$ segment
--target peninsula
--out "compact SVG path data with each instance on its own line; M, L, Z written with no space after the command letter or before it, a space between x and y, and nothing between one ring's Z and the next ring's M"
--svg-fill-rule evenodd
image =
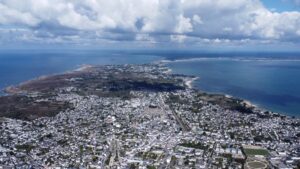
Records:
M114 168L143 168L147 169L164 168L176 168L180 169L191 168L296 168L300 166L300 119L290 117L262 110L240 99L217 94L209 94L190 87L191 82L195 77L173 74L162 64L146 64L144 65L123 65L89 66L70 72L38 78L6 89L8 95L0 97L0 168L45 168L49 167L74 168L93 168L97 169Z

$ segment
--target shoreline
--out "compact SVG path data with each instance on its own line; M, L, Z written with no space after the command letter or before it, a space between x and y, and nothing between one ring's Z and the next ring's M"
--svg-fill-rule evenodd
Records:
M193 82L201 78L199 77L195 76L197 77L191 77L193 78L189 77L186 77L184 78L185 80L184 84L190 89L191 89L195 88L193 86ZM162 62L158 63L160 64L162 63L164 67L168 68L167 69L164 73L168 74L172 74L173 70L165 64ZM185 74L184 76L186 76Z
M255 104L248 100L238 97L233 96L228 94L224 94L220 93L223 95L228 98L234 98L241 99L245 105L249 107L253 107L258 109L262 109L260 110L264 109L259 106Z
M251 107L255 110L258 110L262 112L266 112L266 111L273 114L277 114L281 116L300 118L300 116L291 115L280 112L273 112L272 110L265 108L259 106L246 99L240 97L232 96L228 94L224 93L220 93L208 92L194 86L193 87L193 83L197 80L201 78L199 77L191 77L187 75L183 75L185 80L184 83L188 90L189 89L193 89L205 92L205 93L213 95L215 94L225 96L223 97L240 100L244 103L246 107ZM83 72L88 70L94 66L95 65L83 64L78 68L60 73L51 74L47 75L43 75L20 83L15 85L11 85L1 89L0 93L0 97L8 96L11 95L16 94L20 94L23 92L17 88L20 86L35 81L42 80L42 79L56 75L61 75L76 72ZM173 70L169 67L168 67L166 62L159 62L161 63L157 63L154 65L159 65L164 67L168 69L163 73L169 74L172 74ZM152 62L150 65L153 64ZM105 65L100 65L103 66Z
M78 72L82 72L86 71L90 68L94 66L93 65L87 64L81 64L83 65L79 65L78 64L79 68L75 68L71 70L67 70L63 72L59 73L54 73L46 75L43 75L29 79L17 84L13 84L5 87L1 89L0 90L0 97L9 95L14 94L22 93L22 91L18 90L18 87L22 85L25 85L32 82L42 80L52 76L58 75L62 75L70 73Z
M185 80L185 84L189 89L193 89L194 88L193 85L194 81L199 80L197 79L201 79L199 77L195 77L193 78L189 78L186 82Z
M242 103L248 108L252 108L254 112L255 111L259 111L260 113L269 112L270 114L277 115L284 117L295 118L300 119L300 116L292 115L290 115L286 113L280 112L276 112L271 110L267 108L264 108L256 104L255 104L248 100L241 97L234 96L224 93L209 92L202 90L199 88L193 86L194 81L195 81L201 78L199 77L195 77L191 78L187 77L185 80L184 84L186 85L188 89L192 89L196 90L201 91L210 95L221 95L225 97L230 99L241 100L241 104Z
M255 61L264 62L268 61L273 62L279 62L277 61L284 62L300 62L300 59L279 59L261 58L243 58L235 57L237 58L223 57L190 57L192 58L180 59L173 59L175 60L169 59L163 59L159 61L159 62L164 64L180 62L184 62L199 61L242 61L246 62Z
M261 158L267 164L271 164L275 158L283 162L298 156L299 133L298 129L300 119L296 118L285 117L267 112L255 111L251 108L247 108L242 100L226 95L210 94L194 88L189 89L185 82L190 85L197 77L180 74L165 74L170 71L167 67L150 64L136 65L118 65L94 66L87 69L80 69L80 72L67 73L54 76L19 87L27 92L0 98L0 115L3 143L9 142L3 148L5 164L13 166L27 167L33 163L37 166L57 167L74 166L92 167L101 164L105 167L118 166L130 167L137 159L141 162L135 166L147 168L150 161L156 167L166 164L172 168L196 168L201 165L206 168L220 167L219 163L214 166L209 163L203 165L202 161L212 161L219 158L225 159L224 165L241 168L251 162L253 158ZM192 159L190 161L199 161L200 163L185 164L181 159ZM120 154L110 148L118 149L121 145L126 145ZM181 157L173 160L176 166L169 159L159 157L173 157L178 155ZM286 151L284 159L281 154L283 147ZM92 163L79 164L82 159ZM46 159L57 159L49 164ZM232 163L228 164L228 158L232 158ZM101 140L94 144L93 139ZM116 161L115 156L122 161ZM55 153L59 151L66 154ZM16 159L12 163L10 159ZM197 81L195 87L199 86ZM136 144L140 142L146 144ZM96 155L97 159L92 158Z
M221 95L226 96L224 97L240 100L242 100L246 107L253 107L255 110L263 112L267 112L278 115L293 118L299 118L300 120L300 111L295 113L290 113L283 111L273 110L275 109L265 107L263 104L254 103L251 101L242 97L238 96L233 96L227 93L217 92L213 92L215 91L209 92L201 89L201 88L193 86L193 82L196 80L200 79L197 75L194 80L188 79L190 80L185 81L185 85L188 86L189 89L194 89L202 91L208 94L210 94L215 95L213 94ZM167 59L161 60L160 64L161 64L169 68L168 65L169 64L176 62L182 62L199 61L203 61L211 59L217 59L222 60L222 58L192 58L188 59L168 60ZM188 76L190 75L186 75L184 76Z
M69 72L76 72L79 71L77 72L84 71L85 71L94 66L90 65L91 64L82 64L84 65L80 65L80 67L74 70L66 71Z

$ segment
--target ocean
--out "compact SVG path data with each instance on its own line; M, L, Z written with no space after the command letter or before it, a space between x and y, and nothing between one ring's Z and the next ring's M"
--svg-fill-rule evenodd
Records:
M24 50L22 51L0 51L0 90L11 85L15 85L24 81L44 75L56 74L75 69L85 64L98 64L102 65L111 64L139 64L163 61L172 69L174 73L199 76L199 79L194 82L193 86L206 92L226 94L248 100L253 103L262 108L283 114L300 117L300 54L296 53L227 53L215 53L192 51L162 51L140 50L112 51L106 50L102 51L96 50L79 50L59 51L33 50L35 51Z
M61 73L79 68L80 67L85 64L99 65L116 64L139 64L148 63L156 61L161 58L157 56L152 56L148 54L144 56L141 54L137 55L129 54L125 52L121 51L96 51L88 50L90 51L83 50L61 51L45 51L47 50L40 51L36 50L32 51L26 50L19 51L0 51L0 90L8 86L17 84L40 76Z
M300 116L300 60L286 60L284 59L280 60L264 59L262 60L254 59L209 58L205 59L195 59L170 62L169 65L172 69L174 73L181 73L201 77L193 84L200 89L212 93L217 93L226 94L248 100L252 103L262 108L276 112L282 113L293 116Z

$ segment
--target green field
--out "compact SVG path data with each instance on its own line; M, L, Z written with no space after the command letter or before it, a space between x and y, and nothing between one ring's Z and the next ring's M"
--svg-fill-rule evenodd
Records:
M261 155L265 156L269 155L269 154L268 150L264 149L244 149L244 151L247 156L256 155Z
M204 143L196 143L191 142L187 143L183 143L178 145L189 148L193 148L198 149L207 150L209 146L207 145L202 144Z

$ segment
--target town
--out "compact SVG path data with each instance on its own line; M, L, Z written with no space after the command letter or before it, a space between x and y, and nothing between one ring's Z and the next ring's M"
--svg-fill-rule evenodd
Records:
M127 65L85 66L84 68L63 74L40 78L6 89L12 95L2 97L19 97L23 99L14 99L15 109L10 106L0 105L0 162L0 168L58 168L133 169L185 169L228 168L239 169L295 168L300 167L300 119L260 109L240 99L218 94L210 94L191 88L186 84L195 77L172 74L166 66L159 64L147 64L145 65ZM51 113L44 109L52 106ZM27 105L31 105L29 110Z

